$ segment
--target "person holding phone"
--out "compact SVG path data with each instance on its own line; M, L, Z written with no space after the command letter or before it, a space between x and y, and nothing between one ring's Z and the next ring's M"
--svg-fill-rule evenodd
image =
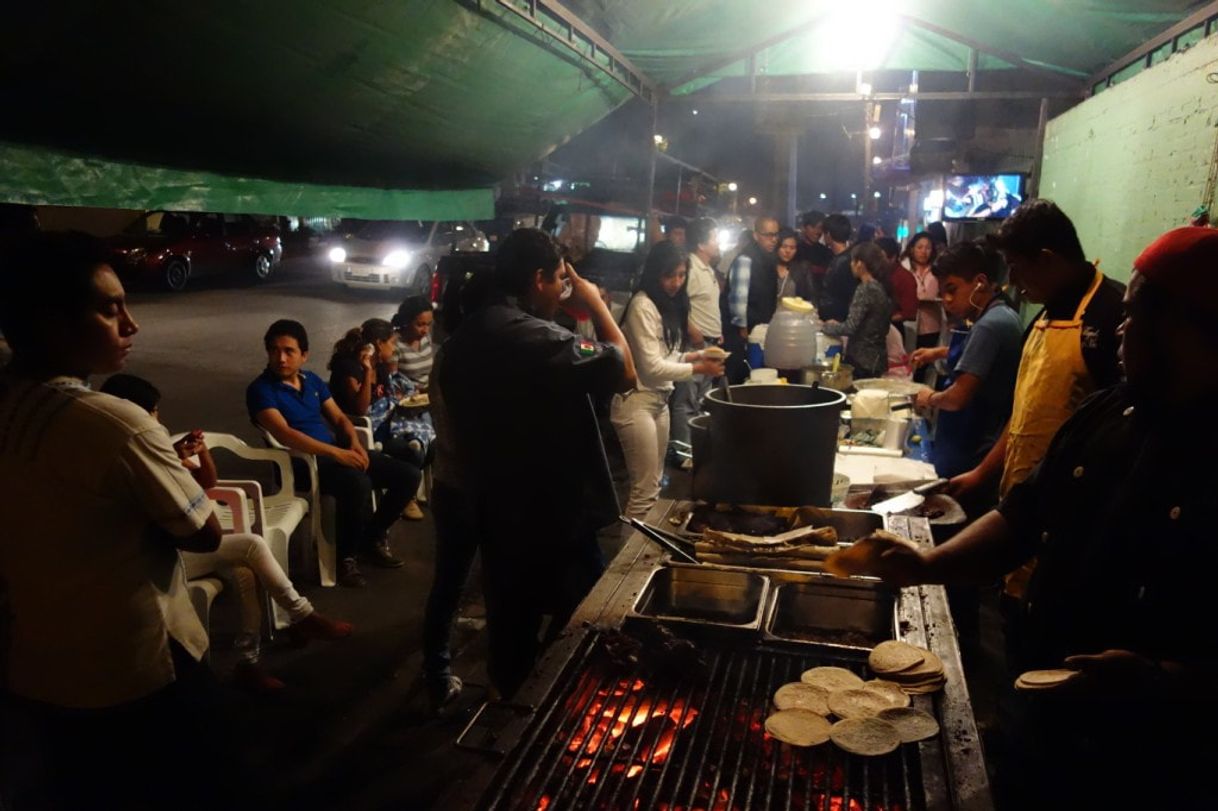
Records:
M664 458L670 431L669 399L676 381L687 381L698 373L712 378L724 373L724 358L705 355L702 351L686 351L689 341L687 328L690 306L686 288L688 255L671 241L660 241L652 247L645 261L638 288L629 302L623 320L622 329L637 364L639 384L632 391L615 395L611 405L611 420L623 449L630 480L630 493L625 512L630 517L645 518L658 499Z
M234 682L239 687L254 694L270 694L284 689L285 683L262 668L260 661L260 640L262 628L262 607L257 591L259 584L287 614L291 622L287 630L290 637L301 644L313 639L328 640L346 638L354 627L349 623L328 618L315 611L309 600L298 593L288 576L279 565L264 538L254 533L224 533L217 549L209 553L183 551L182 556L187 578L197 578L219 570L227 570L237 584L241 625L234 644L239 657L234 670ZM194 429L173 443L173 448L182 464L201 487L207 489L216 486L219 475L202 430ZM138 376L120 373L109 377L101 387L101 392L136 403L160 423L159 404L162 394L152 383Z
M433 372L450 419L457 471L482 555L488 629L488 672L498 693L511 697L527 677L542 646L540 631L544 615L551 615L547 641L557 635L604 569L595 532L618 518L619 510L592 402L635 387L636 377L631 349L593 283L581 278L562 257L554 238L539 229L516 229L499 248L493 277L496 290L489 303L464 317L458 330L446 341L441 365ZM588 311L600 341L587 340L553 322L569 286L569 305Z
M374 439L385 453L420 470L428 463L435 434L433 423L425 407L409 407L401 405L403 401L419 392L418 384L400 370L398 358L400 349L399 334L388 320L373 318L350 330L336 343L328 365L331 372L329 384L332 395L344 414L369 417ZM401 515L409 520L422 520L424 515L416 499L411 499Z

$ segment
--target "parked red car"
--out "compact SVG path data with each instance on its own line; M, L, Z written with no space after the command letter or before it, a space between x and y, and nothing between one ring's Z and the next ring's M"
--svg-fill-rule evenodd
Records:
M272 228L260 225L251 216L204 213L172 212L156 210L144 213L119 235L108 240L114 252L112 262L116 272L125 280L156 283L172 291L183 290L191 278L215 274L238 274L251 281L262 281L269 277L282 258L282 246L278 232Z

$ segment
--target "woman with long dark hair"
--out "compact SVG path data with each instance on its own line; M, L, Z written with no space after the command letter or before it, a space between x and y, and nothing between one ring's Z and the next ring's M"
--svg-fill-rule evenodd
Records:
M417 385L397 368L398 337L389 321L373 318L350 330L336 343L329 363L331 393L344 414L369 417L374 437L386 454L421 469L426 465L435 434L430 415L422 408L410 404L407 399L418 393ZM416 500L411 500L402 515L412 520L422 520L423 514Z
M941 304L938 282L931 270L937 254L936 245L930 233L923 231L913 235L908 242L902 258L902 265L912 273L916 281L918 302L917 315L917 347L922 348L934 347L939 344L943 321L943 312Z
M645 517L657 499L670 425L668 400L676 381L689 380L695 373L716 376L723 374L723 359L704 356L703 352L686 352L689 302L686 290L687 258L685 252L669 240L654 244L646 259L638 287L623 316L622 328L635 361L639 385L632 391L614 396L611 407L611 420L623 449L630 480L630 494L625 513L638 518Z
M826 321L823 327L824 334L833 337L849 337L844 356L854 368L854 375L857 379L882 377L888 370L887 338L891 323L892 302L883 288L887 275L887 261L881 249L872 242L856 244L851 250L851 272L859 282L850 304L847 320L843 322Z
M799 238L794 230L785 227L780 230L776 252L777 292L776 306L781 305L782 298L797 297L815 303L817 292L814 288L810 267L807 262L798 258Z

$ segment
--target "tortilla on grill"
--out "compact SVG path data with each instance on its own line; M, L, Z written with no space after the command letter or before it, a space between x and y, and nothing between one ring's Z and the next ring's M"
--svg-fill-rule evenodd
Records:
M872 670L878 674L890 674L911 670L920 665L926 660L928 652L907 643L895 640L888 640L877 645L869 654L868 663Z
M833 714L839 718L844 719L871 717L877 716L880 711L893 706L889 698L874 691L864 688L841 690L829 694L828 705Z
M932 738L938 735L940 731L940 727L936 719L928 713L922 710L914 708L890 708L880 711L877 717L892 724L896 728L902 743L911 743Z
M871 691L887 699L891 707L909 707L910 699L899 684L888 680L874 679L864 683L864 689Z
M827 666L811 668L801 674L801 682L818 686L823 688L830 693L841 690L862 688L864 682L860 677L845 668Z
M895 751L901 745L901 737L896 727L890 722L874 717L841 720L833 725L830 731L830 738L836 746L849 753L865 756L881 756Z
M808 710L799 709L781 710L765 720L765 731L776 739L793 746L808 747L822 744L829 740L831 725L826 718Z
M879 529L871 535L858 541L851 546L825 559L825 570L836 576L843 577L869 574L873 572L883 553L899 546L905 546L916 549L912 542L898 535Z
M783 684L774 694L773 703L778 710L800 709L810 711L822 716L827 716L830 712L828 703L829 691L822 687L801 682Z

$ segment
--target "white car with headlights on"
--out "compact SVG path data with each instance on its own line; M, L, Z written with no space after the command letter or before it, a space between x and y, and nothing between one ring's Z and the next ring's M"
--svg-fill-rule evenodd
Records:
M371 221L328 251L333 280L349 288L388 290L407 296L416 295L430 295L434 270L440 257L455 251L466 252L487 251L489 247L486 237L469 222L426 222L412 220L408 221Z

